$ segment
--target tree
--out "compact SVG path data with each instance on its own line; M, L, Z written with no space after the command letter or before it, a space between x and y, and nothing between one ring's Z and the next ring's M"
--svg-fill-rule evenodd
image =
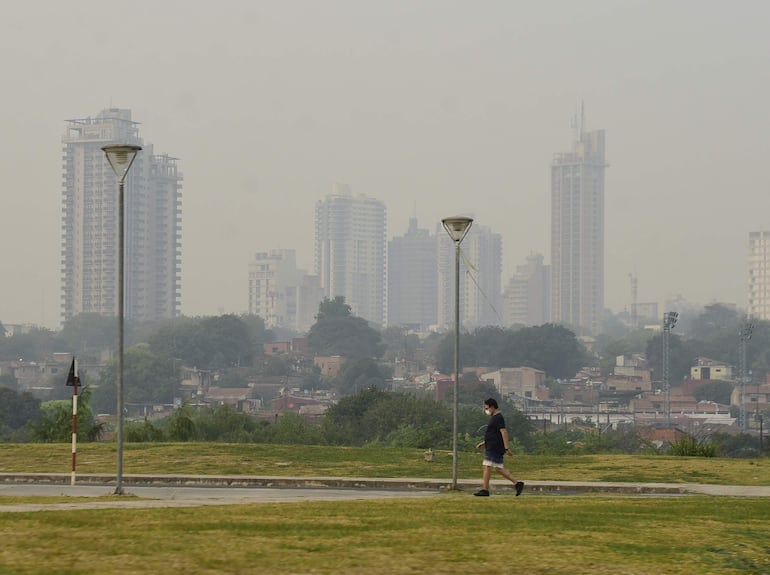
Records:
M451 438L451 414L448 406L426 398L419 398L411 394L386 392L371 388L343 398L328 410L322 423L323 436L328 443L335 444L359 446L376 441L385 444L398 444L410 437L409 442L417 441L417 447L436 447L441 444L447 447Z
M115 349L117 345L117 318L96 313L82 313L69 318L63 325L61 331L57 334L57 339L60 350L70 352L82 359L87 358L94 360L98 359L100 351L104 349Z
M348 358L380 358L384 350L379 332L370 327L364 319L350 314L350 307L344 303L344 298L339 296L332 300L325 299L320 304L316 323L311 326L307 338L308 348L318 355L338 355Z
M72 402L65 400L54 400L40 404L40 418L30 423L33 441L50 443L71 441L72 436ZM87 441L96 441L102 434L104 425L97 422L90 405L91 393L91 388L86 385L78 395L78 409L77 422L78 440Z
M521 364L545 371L549 376L562 379L571 378L588 362L588 354L573 332L562 326L554 324L544 324L540 326L524 328L515 333L515 338L512 343L521 347L524 351ZM500 363L500 367L516 367L515 365Z
M267 329L263 318L253 314L243 314L238 317L245 325L248 331L254 349L261 349L264 343L275 341L275 333L271 330Z
M360 390L371 388L383 388L388 375L373 359L367 358L360 358L358 359L349 359L343 365L336 379L335 386L341 394L357 393Z
M13 373L4 373L0 375L0 387L6 387L14 390L17 388L18 382L16 378Z
M388 326L381 334L385 349L384 356L389 361L394 361L397 359L403 359L410 360L414 359L416 350L419 348L420 344L419 336L414 333L409 333L408 329L397 326Z
M4 437L9 433L18 430L28 423L39 418L40 414L40 401L28 392L19 392L8 387L0 386L0 437Z
M435 356L436 365L440 372L446 374L454 373L454 349L455 337L453 332L445 335L436 347ZM475 366L479 365L478 357L476 351L476 339L474 335L465 332L460 334L460 354L458 360L460 370L466 366Z
M674 385L680 385L685 376L689 375L691 367L694 363L696 355L691 344L676 334L671 333L669 339L669 384ZM652 368L654 380L663 381L663 367L662 334L657 334L648 341L646 352L648 367Z
M319 309L316 318L317 321L334 317L351 317L351 306L346 303L344 296L335 296L334 299L324 298L319 304Z
M9 337L4 337L0 338L0 361L5 360L14 360L23 359L31 361L40 361L51 356L54 351L58 351L54 332L45 328L33 328L29 332L16 334Z
M252 318L251 328L239 317L231 314L219 316L199 318L181 318L159 329L149 342L151 351L159 355L181 359L187 365L210 370L252 365L255 351L255 338L261 337Z
M355 394L341 398L339 402L328 409L322 421L322 433L327 443L334 445L363 445L368 439L362 427L362 421L367 411L384 396L386 392L373 388L362 390Z
M697 401L711 401L725 405L730 405L732 392L734 387L732 383L725 381L714 380L700 386L694 390L693 395Z
M472 334L462 334L460 340L460 366L475 365L479 366L510 367L528 366L544 371L550 376L558 378L571 378L588 360L588 354L573 332L561 326L553 324L545 324L540 326L504 330L497 327L487 327L478 329ZM452 373L454 359L453 336L448 334L439 346L437 353L437 367L444 373Z
M123 375L124 387L124 400L126 404L134 403L141 404L155 403L162 404L169 404L173 402L176 389L180 382L178 368L173 358L156 354L141 346L137 346L127 350L124 357ZM101 373L98 387L94 392L94 405L100 413L114 413L117 401L117 369L116 360L112 360Z
M282 444L318 445L323 443L321 431L318 426L308 424L298 413L287 412L281 414L269 430L269 435L271 443Z

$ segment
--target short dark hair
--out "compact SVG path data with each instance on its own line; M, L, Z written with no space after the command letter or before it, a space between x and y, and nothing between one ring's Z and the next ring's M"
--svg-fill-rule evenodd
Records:
M493 398L489 398L484 401L484 404L495 409L498 409L498 405L497 401Z

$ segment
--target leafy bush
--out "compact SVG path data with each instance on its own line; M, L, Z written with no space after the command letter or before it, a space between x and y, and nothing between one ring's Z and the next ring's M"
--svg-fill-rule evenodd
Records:
M164 441L165 437L163 430L156 426L150 421L146 419L140 423L136 422L127 422L124 431L127 442L139 443L144 442Z
M31 439L38 442L49 443L72 441L72 400L55 400L42 403L40 407L40 417L29 424L31 431ZM104 424L97 422L90 406L91 390L87 385L78 396L78 417L77 421L79 441L95 441L100 438L104 430Z
M717 447L712 443L704 441L699 441L691 436L687 435L675 442L671 444L671 455L684 456L715 457L717 453Z

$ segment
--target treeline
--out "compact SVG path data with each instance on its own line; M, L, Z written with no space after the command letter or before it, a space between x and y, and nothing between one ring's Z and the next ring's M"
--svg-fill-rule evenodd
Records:
M185 404L163 420L128 423L126 433L129 441L207 441L349 446L379 445L386 447L403 447L446 449L452 448L452 407L446 403L408 393L388 392L373 387L343 398L328 410L318 423L312 425L296 413L284 413L277 415L273 421L255 418L226 406L198 408ZM458 428L459 445L464 449L472 449L482 436L487 419L480 409L483 399L479 399L475 406L463 404L459 409ZM511 435L516 438L522 450L530 450L533 445L531 440L534 430L528 419L508 405L506 417ZM486 385L479 385L476 394L480 398L490 391Z
M262 419L236 411L228 406L200 407L184 404L162 420L126 421L125 438L127 442L202 442L257 443L292 445L377 446L446 450L452 449L452 413L450 404L408 393L388 392L370 388L344 398L329 409L318 423L310 423L296 413L283 413L272 419ZM685 436L671 446L659 447L647 440L642 429L630 425L602 432L588 422L576 422L570 426L542 428L505 401L501 402L514 453L555 455L605 453L646 454L670 453L674 455L699 456L753 457L770 454L768 441L761 450L757 439L747 434L712 434L704 438ZM69 442L71 437L71 401L40 402L31 396L0 388L0 440L16 442ZM488 419L481 411L482 399L494 394L486 383L464 387L458 414L458 449L470 452L482 438ZM90 390L86 389L79 397L78 420L78 441L97 441L103 437L105 426L96 420L89 406Z

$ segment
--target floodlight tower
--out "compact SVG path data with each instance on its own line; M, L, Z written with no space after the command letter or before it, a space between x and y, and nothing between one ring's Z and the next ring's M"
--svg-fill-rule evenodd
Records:
M748 428L748 423L746 411L745 396L745 388L748 372L747 366L746 351L747 341L751 339L753 329L753 325L746 320L739 331L739 350L740 354L739 359L739 387L740 391L739 422L740 430L745 433Z
M663 323L663 336L662 340L663 352L662 364L664 393L665 401L665 406L666 426L670 425L671 421L670 391L669 354L669 344L670 332L676 324L678 317L678 313L670 311L664 314Z

